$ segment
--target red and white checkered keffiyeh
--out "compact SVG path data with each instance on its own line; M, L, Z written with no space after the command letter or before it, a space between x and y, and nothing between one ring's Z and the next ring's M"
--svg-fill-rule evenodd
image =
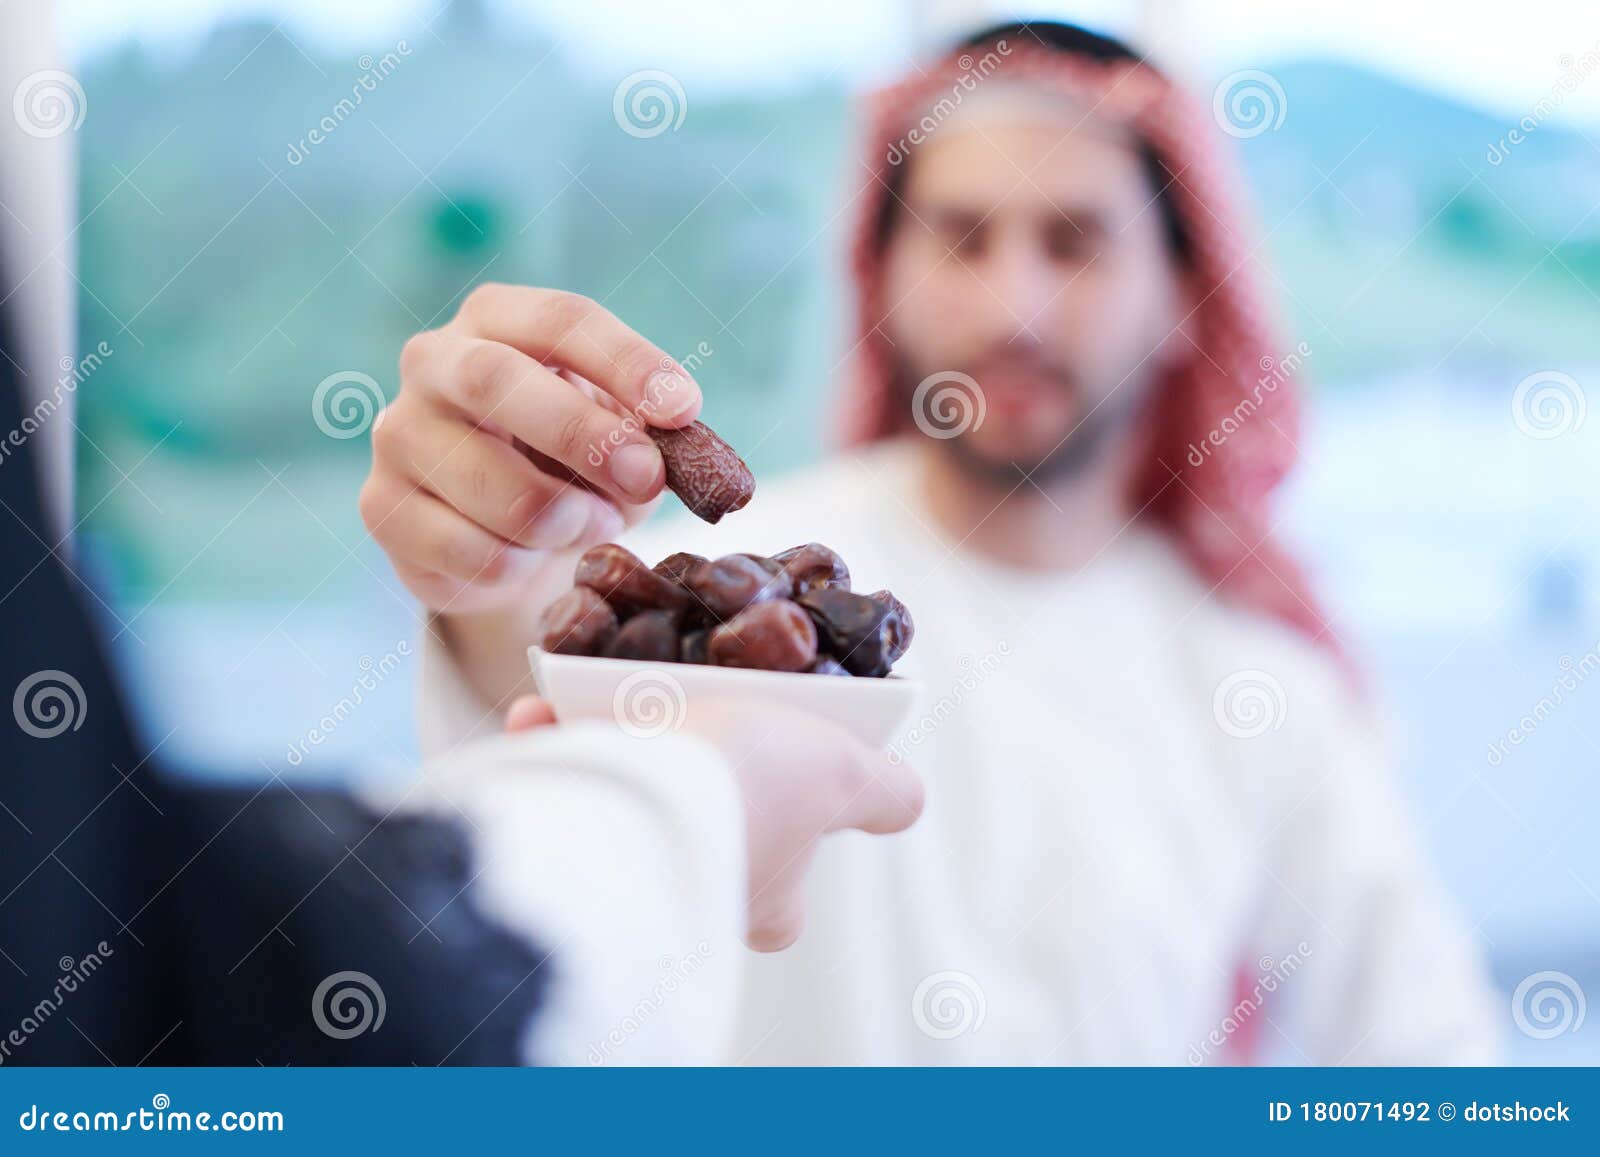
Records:
M1299 404L1293 375L1282 381L1282 359L1291 352L1277 337L1258 286L1257 261L1237 206L1242 199L1218 149L1219 128L1185 93L1148 65L1131 61L1100 61L1030 43L1010 43L998 66L972 77L982 47L965 49L868 100L866 183L851 255L858 291L856 366L842 406L840 432L846 444L858 444L902 432L911 425L910 402L893 394L891 348L880 326L893 305L885 301L884 272L877 226L890 194L891 151L943 100L982 84L1024 82L1074 99L1098 117L1124 125L1146 141L1174 177L1168 192L1190 243L1195 309L1190 318L1195 356L1162 384L1148 411L1150 463L1135 497L1146 516L1164 524L1206 581L1236 601L1292 624L1322 643L1335 642L1297 563L1281 549L1271 532L1268 501L1295 459ZM1213 430L1225 436L1195 466L1191 447L1204 447ZM1235 408L1248 399L1251 407L1241 419ZM1273 389L1257 386L1271 374Z

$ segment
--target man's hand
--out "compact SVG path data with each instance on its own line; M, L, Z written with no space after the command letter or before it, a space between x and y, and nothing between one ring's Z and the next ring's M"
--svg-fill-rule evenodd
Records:
M819 839L828 833L850 828L883 835L905 830L922 814L924 784L913 770L864 745L833 724L790 707L711 700L692 707L683 727L714 744L732 763L744 801L749 872L747 943L759 952L779 951L796 941L804 925L803 882ZM514 702L507 714L507 729L514 732L557 723L548 702L529 695Z
M430 609L455 613L491 612L513 607L552 552L581 549L613 538L662 491L665 469L645 427L678 428L696 419L702 402L699 387L673 359L588 298L555 290L488 284L474 290L448 325L413 336L400 353L401 392L373 428L374 464L360 494L361 517L407 587Z

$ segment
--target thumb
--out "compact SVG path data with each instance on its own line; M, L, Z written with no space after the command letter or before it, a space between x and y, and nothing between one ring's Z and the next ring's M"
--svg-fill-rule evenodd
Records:
M511 704L506 713L505 722L506 732L513 734L553 725L557 722L554 710L548 701L537 696L529 695L520 697Z
M828 829L852 828L873 834L892 834L909 828L921 815L925 801L925 786L916 771L903 761L892 761L887 754L852 742L850 781L851 794Z

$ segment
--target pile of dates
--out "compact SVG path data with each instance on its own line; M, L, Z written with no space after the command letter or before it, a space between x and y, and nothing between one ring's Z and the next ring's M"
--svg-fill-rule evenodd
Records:
M577 563L574 588L549 606L541 623L542 648L553 653L835 675L885 677L911 644L914 624L906 607L886 589L866 595L851 592L849 572L842 558L826 546L812 542L769 557L743 553L711 559L685 552L674 553L652 568L620 545L606 544L590 549Z

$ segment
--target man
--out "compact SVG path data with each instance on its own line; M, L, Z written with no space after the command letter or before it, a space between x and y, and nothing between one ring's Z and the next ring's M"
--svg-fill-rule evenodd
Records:
M680 733L648 744L600 726L557 727L541 701L518 702L504 735L439 754L419 780L398 790L353 794L272 783L245 789L175 785L155 773L152 747L135 736L84 603L91 594L72 568L70 498L73 391L57 389L55 369L71 329L64 275L70 161L59 138L29 134L19 115L0 130L0 587L0 779L0 1064L392 1064L699 1061L720 1056L730 1028L741 938L758 948L781 948L798 934L803 867L820 832L848 827L896 831L916 817L920 782L823 722L779 706L761 711L698 702ZM0 86L8 94L49 65L43 6L0 7Z
M917 615L918 641L899 669L927 687L922 716L897 744L928 776L930 804L918 829L877 849L842 840L821 855L810 888L811 934L791 954L749 962L739 1053L755 1063L1198 1063L1270 1055L1328 1063L1485 1063L1496 1050L1492 997L1475 944L1424 863L1337 640L1272 531L1266 500L1294 456L1293 387L1257 308L1250 246L1208 146L1213 129L1162 76L1120 44L1065 25L992 28L877 99L854 255L859 306L858 377L845 397L846 453L758 492L748 508L712 529L678 523L627 539L648 560L674 550L767 552L817 538L846 556L864 589L890 586ZM402 393L381 430L361 508L403 578L436 615L444 645L429 652L435 700L424 743L459 740L480 712L518 687L538 607L570 579L574 552L635 522L662 486L661 465L639 427L687 422L701 402L686 374L660 375L661 351L594 303L555 291L488 286L472 295L456 320L406 346Z

